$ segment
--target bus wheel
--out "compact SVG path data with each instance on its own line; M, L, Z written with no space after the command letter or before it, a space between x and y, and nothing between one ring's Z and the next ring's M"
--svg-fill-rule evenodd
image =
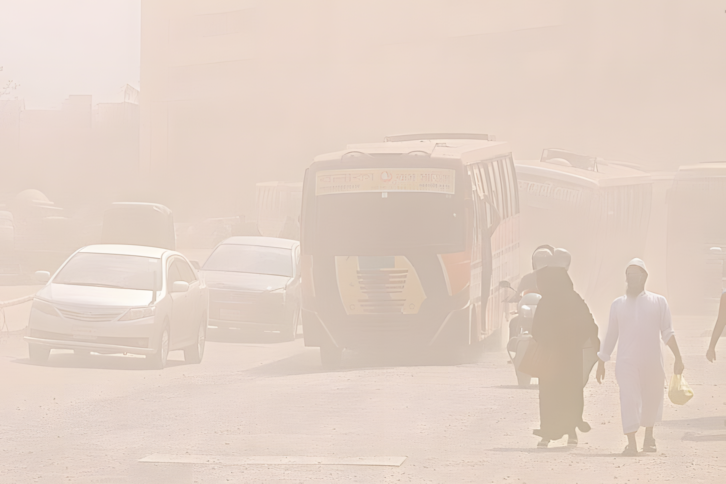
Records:
M327 344L320 347L320 353L322 366L327 369L336 369L340 367L342 361L342 357L343 349L337 347L332 344Z

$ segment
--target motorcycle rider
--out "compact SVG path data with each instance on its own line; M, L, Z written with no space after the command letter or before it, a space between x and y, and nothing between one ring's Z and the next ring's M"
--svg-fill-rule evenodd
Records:
M536 272L537 270L550 264L554 255L556 249L554 247L545 244L536 248L531 257L532 263L532 272L529 273L523 276L519 283L514 295L511 297L509 302L517 302L522 294L529 292L536 292L537 288L536 279Z

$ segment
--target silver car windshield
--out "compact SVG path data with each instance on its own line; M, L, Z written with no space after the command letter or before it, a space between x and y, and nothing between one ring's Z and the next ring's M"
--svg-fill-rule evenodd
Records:
M147 257L111 254L83 253L78 253L71 259L53 279L53 283L59 284L104 287L138 290L160 290L162 285L161 266L160 259Z
M248 273L292 277L293 271L291 256L291 251L287 249L256 246L232 245L221 245L209 256L202 269L206 271L215 271Z

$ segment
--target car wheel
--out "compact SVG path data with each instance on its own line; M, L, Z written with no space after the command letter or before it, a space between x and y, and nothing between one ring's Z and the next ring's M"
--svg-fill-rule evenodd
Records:
M146 357L149 362L150 367L154 369L163 369L166 365L169 351L170 341L168 325L167 323L163 329L159 339L157 350L155 353Z
M28 348L29 352L29 358L32 363L37 364L43 364L47 362L50 354L50 348L40 345L30 344Z
M297 330L299 326L301 317L301 309L300 304L296 304L295 308L294 308L289 322L286 329L280 333L283 341L295 341L297 334Z
M206 321L206 316L199 326L197 337L197 340L194 345L184 349L184 354L185 362L189 364L197 364L202 361L204 353L206 341L206 332L207 328Z
M320 353L322 366L327 369L336 369L340 367L342 361L342 357L343 349L335 346L330 343L320 347Z

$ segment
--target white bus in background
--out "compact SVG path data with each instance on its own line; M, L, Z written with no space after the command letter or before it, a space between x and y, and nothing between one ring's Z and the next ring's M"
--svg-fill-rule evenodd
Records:
M646 247L652 199L652 181L650 175L624 163L608 162L596 157L580 155L557 149L545 149L539 161L515 161L521 204L521 254L526 267L531 267L530 256L538 245L546 244L567 249L573 255L570 273L576 289L585 300L599 323L607 321L610 302L624 292L624 270L628 261L634 257L642 257Z
M675 312L687 314L716 314L719 299L726 286L726 268L724 262L726 255L726 162L711 162L681 166L675 176L672 187L668 195L667 273L669 301Z
M291 182L272 181L256 183L255 206L257 214L258 230L262 236L277 237L284 235L286 221L298 224L301 211L302 189L302 182Z

